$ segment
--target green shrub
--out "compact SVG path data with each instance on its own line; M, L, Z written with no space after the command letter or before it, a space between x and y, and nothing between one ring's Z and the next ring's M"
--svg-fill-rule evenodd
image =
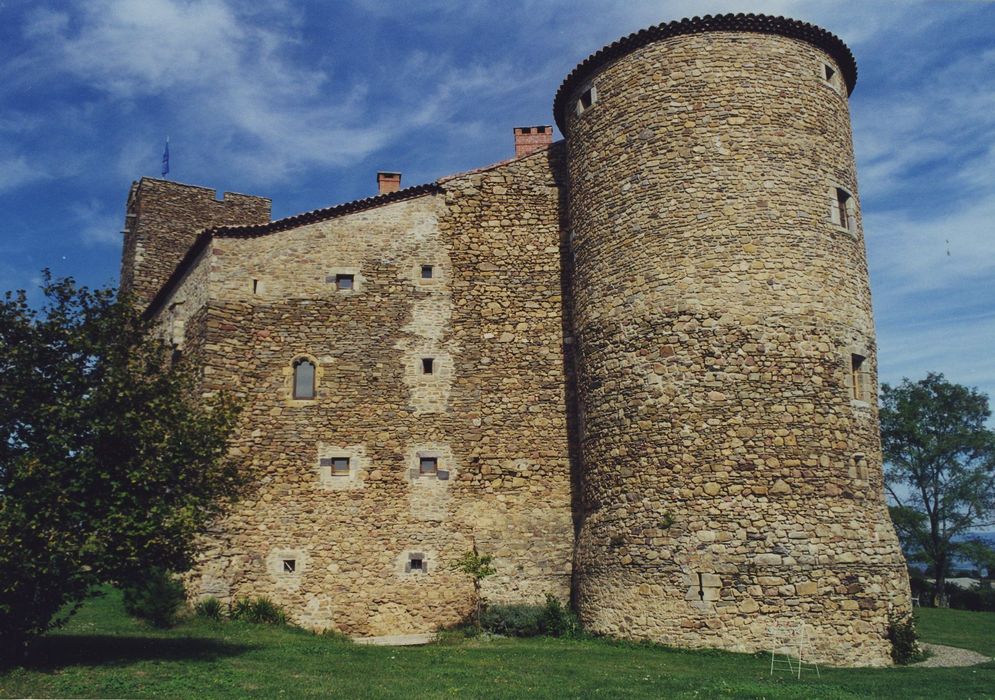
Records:
M980 612L990 612L995 611L995 589L975 587L965 589L953 584L947 584L946 591L950 608Z
M481 613L481 627L490 632L507 636L524 637L542 636L542 620L544 608L538 605L522 604L503 604L487 606Z
M518 604L492 605L484 609L481 616L481 627L491 633L514 637L557 636L573 636L579 632L580 626L576 616L553 595L547 593L545 605Z
M545 605L542 612L541 623L544 634L557 637L563 636L570 637L575 636L580 630L579 621L574 613L560 602L555 596L547 593Z
M164 569L152 568L143 580L124 586L122 590L125 611L130 615L146 621L156 627L163 628L173 627L177 622L179 610L186 600L185 591L182 582Z
M194 612L199 617L216 621L221 621L223 614L223 609L222 604L217 598L211 597L206 597L196 602L194 606Z
M254 598L240 597L231 604L229 611L229 617L234 620L238 620L260 624L277 624L282 625L287 624L287 616L282 608L264 596Z
M910 614L904 617L889 615L888 636L892 644L892 658L895 663L901 665L911 664L924 659L925 655L919 644L919 637L916 627L914 616Z

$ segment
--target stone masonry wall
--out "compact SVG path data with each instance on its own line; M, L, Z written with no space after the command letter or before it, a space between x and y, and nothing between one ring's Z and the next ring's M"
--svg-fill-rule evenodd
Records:
M238 595L268 595L305 625L363 635L423 632L456 622L472 608L472 583L448 565L472 546L497 557L498 574L486 582L483 594L490 600L541 600L546 592L568 599L572 552L570 464L563 396L567 383L561 351L563 326L560 267L559 190L545 151L488 171L450 179L444 195L428 195L275 233L250 237L218 237L159 314L164 323L177 302L194 299L201 270L209 270L209 302L185 316L184 339L203 366L206 392L233 388L246 404L233 450L253 476L257 489L208 538L206 554L192 577L195 593L229 599ZM291 399L293 362L306 357L319 368L315 400ZM320 458L349 457L349 475L334 475ZM421 457L438 459L438 475L419 474ZM353 289L337 289L336 275L353 275ZM434 358L433 373L425 374L422 359ZM412 570L411 558L422 560L422 571Z
M878 665L890 663L886 628L888 612L910 608L905 565L884 504L874 389L855 398L850 383L852 353L864 357L862 386L873 387L875 346L846 95L830 57L806 42L767 34L713 32L668 38L634 50L593 75L593 104L567 111L575 317L583 430L583 519L577 549L577 600L584 623L593 631L676 644L750 651L767 648L769 625L807 623L819 661ZM832 217L837 187L851 194L852 225L845 229Z
M143 178L132 186L129 196L125 223L120 288L122 292L134 294L140 305L148 304L173 272L202 229L219 226L258 224L268 222L270 215L270 199L233 193L224 193L222 200L216 199L216 190L149 178Z

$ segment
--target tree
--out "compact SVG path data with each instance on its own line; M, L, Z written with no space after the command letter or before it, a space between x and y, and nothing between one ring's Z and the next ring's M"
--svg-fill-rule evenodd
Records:
M980 576L991 576L995 571L995 551L982 540L976 537L957 543L957 554L972 565L976 573Z
M931 566L934 579L934 605L946 606L945 581L958 540L974 529L991 525L995 516L995 434L984 425L990 414L987 396L973 389L946 381L942 374L930 373L925 379L915 382L906 379L897 387L882 385L880 420L887 489L897 505L891 509L893 520L906 548Z
M480 555L474 541L472 549L466 552L457 560L450 565L452 569L465 573L473 579L475 599L475 626L479 632L481 626L481 599L480 590L483 579L497 573L493 563L493 555Z
M67 620L95 584L108 581L124 584L137 581L154 566L182 572L193 564L196 538L240 493L244 484L234 461L227 456L227 443L238 410L226 396L209 400L198 397L193 369L169 366L163 346L125 300L117 300L112 290L89 290L68 279L53 281L46 271L43 289L47 301L40 312L28 307L25 292L7 293L0 302L0 587L0 659L16 663L32 639Z

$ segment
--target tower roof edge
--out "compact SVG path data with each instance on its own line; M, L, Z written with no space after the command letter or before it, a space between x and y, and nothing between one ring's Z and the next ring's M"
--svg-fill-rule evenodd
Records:
M721 15L708 15L659 24L630 34L602 48L577 65L560 86L554 99L553 116L561 133L566 134L563 116L565 103L576 88L593 73L619 58L653 42L676 36L712 32L746 32L774 34L805 41L821 49L838 63L849 93L854 89L857 77L857 67L853 54L843 41L834 34L813 24L780 16L760 14L729 13Z

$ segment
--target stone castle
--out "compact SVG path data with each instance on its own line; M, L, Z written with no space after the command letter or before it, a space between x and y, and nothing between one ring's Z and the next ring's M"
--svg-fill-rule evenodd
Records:
M810 24L762 15L722 15L666 23L625 37L587 58L565 79L554 100L554 117L564 140L553 144L551 126L516 128L514 159L402 190L398 173L379 173L379 195L271 222L269 200L143 177L128 197L121 286L142 301L177 356L201 368L204 392L231 391L246 405L232 447L257 487L212 533L191 582L196 595L266 595L289 610L299 624L364 636L427 632L464 619L473 605L474 584L450 565L469 549L494 555L498 572L483 582L482 596L490 602L541 602L548 593L572 603L589 631L683 646L751 651L768 648L771 625L806 623L819 662L889 664L888 615L910 609L906 567L885 507L875 394L875 342L848 108L857 66L839 38Z

